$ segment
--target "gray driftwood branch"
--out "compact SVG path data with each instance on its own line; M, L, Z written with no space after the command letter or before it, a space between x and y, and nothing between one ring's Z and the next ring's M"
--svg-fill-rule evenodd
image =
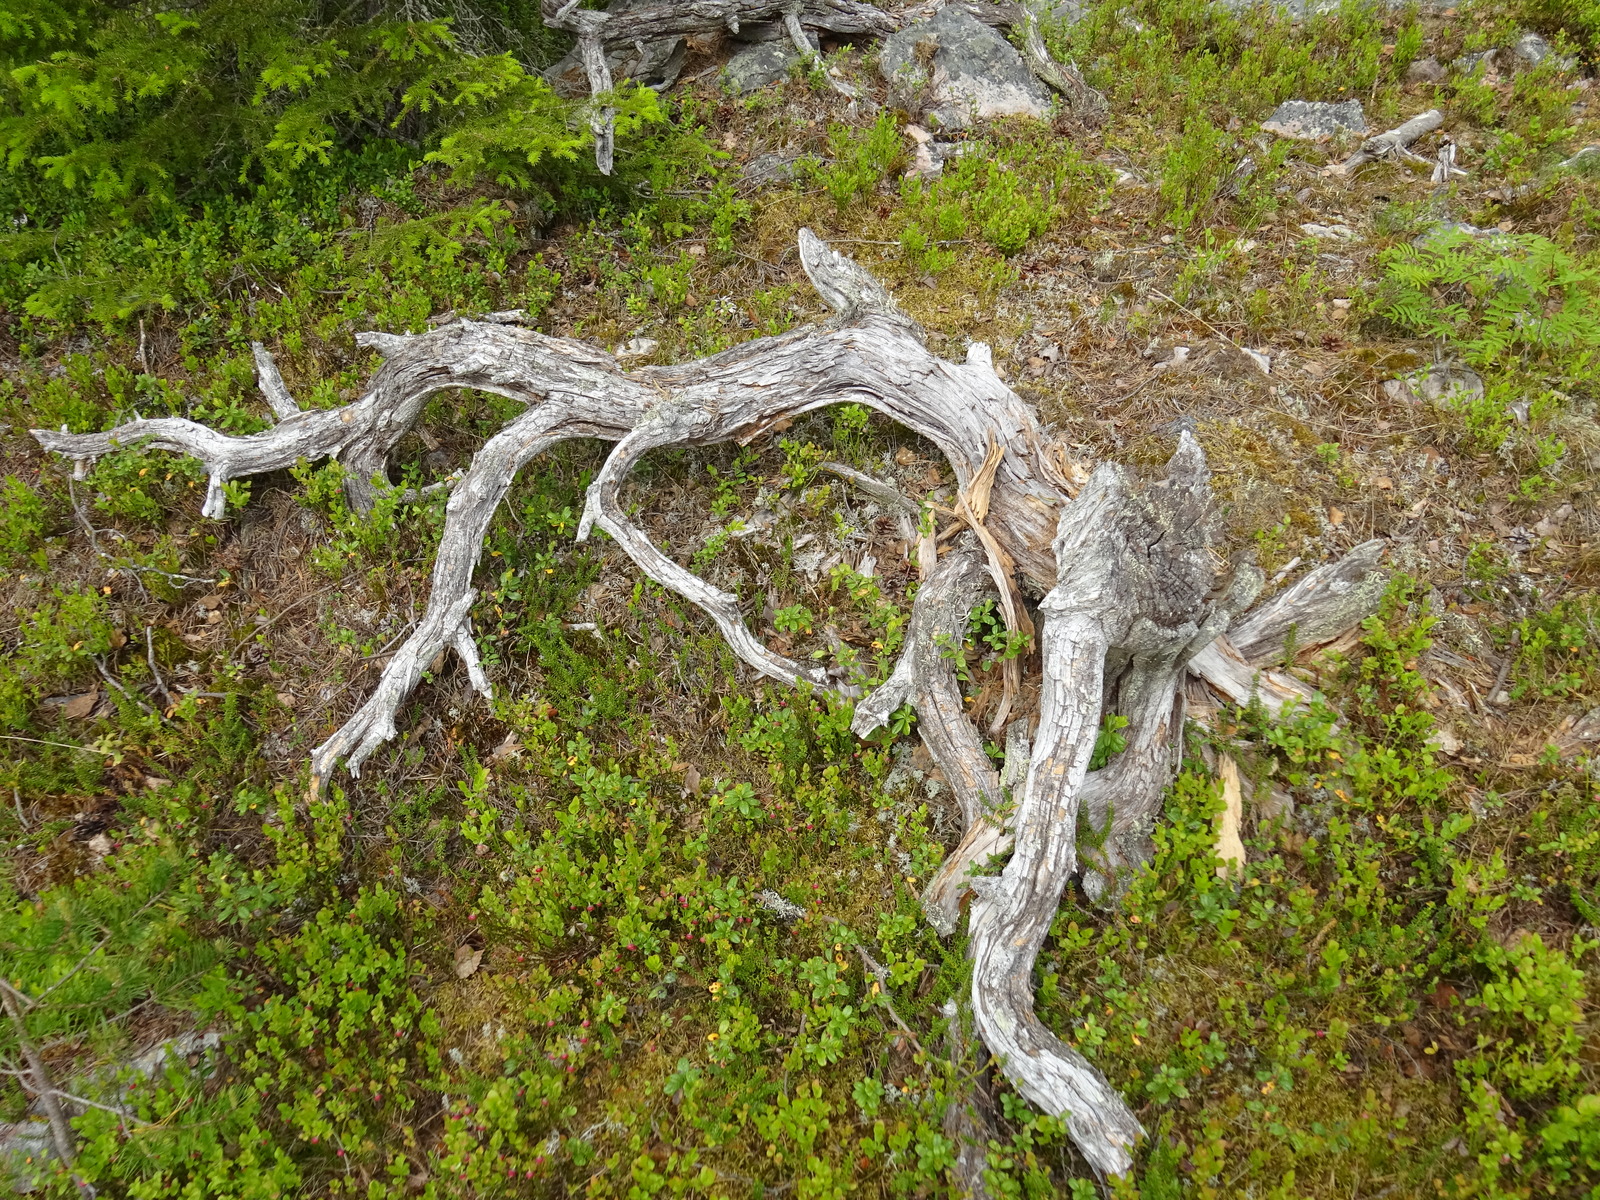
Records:
M389 459L434 392L465 387L510 398L526 408L483 446L450 491L427 608L362 705L311 756L312 788L321 787L342 760L352 774L396 732L396 715L440 651L454 651L482 695L492 690L472 637L473 578L490 521L522 466L564 439L593 438L615 443L587 496L579 537L602 528L645 575L703 607L740 657L766 678L849 692L841 682L768 649L748 628L744 599L711 586L658 549L620 503L620 485L653 447L747 443L809 411L845 402L866 404L930 440L951 464L970 531L937 554L929 537L904 653L888 681L856 704L855 729L865 735L906 702L916 708L920 735L955 792L967 833L927 891L924 906L940 931L953 930L969 897L975 1026L1018 1091L1065 1121L1084 1155L1107 1176L1127 1172L1140 1124L1097 1068L1039 1023L1032 1006L1034 962L1069 878L1081 871L1090 894L1110 894L1148 858L1149 831L1181 747L1184 683L1193 674L1231 702L1303 703L1314 693L1268 663L1295 645L1337 636L1376 605L1375 545L1308 577L1251 611L1262 576L1249 566L1220 581L1212 562L1208 473L1199 444L1185 434L1162 482L1139 489L1119 467L1102 465L1080 493L1056 466L1065 458L1032 409L996 375L988 347L974 344L963 363L939 358L870 272L802 229L800 262L835 316L829 323L760 339L691 363L625 369L610 353L496 319L452 321L415 336L368 334L357 340L386 356L361 398L339 409L300 411L264 347L255 353L262 391L279 422L266 432L234 438L180 417L133 421L101 434L33 433L42 446L79 463L137 443L199 458L211 478L204 514L221 518L226 481L326 458L343 463L348 503L364 512L389 488ZM956 665L972 605L996 587L1023 628L1034 597L1042 665L1037 731L1029 745L1027 713L1007 725L1008 767L997 777L964 704ZM1104 770L1088 772L1096 734L1111 711L1128 717L1127 749ZM670 7L754 19L781 6L706 3ZM1079 814L1104 835L1080 855ZM856 12L846 0L828 0L803 12ZM993 856L1010 854L1000 875L981 875Z

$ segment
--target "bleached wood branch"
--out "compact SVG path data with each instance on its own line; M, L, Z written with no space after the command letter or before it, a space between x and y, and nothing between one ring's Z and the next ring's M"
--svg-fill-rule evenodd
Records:
M803 5L791 2L784 10L783 19L785 30L795 48L810 69L820 73L831 89L849 99L856 99L860 93L856 87L840 79L835 78L828 70L818 49L813 46L800 20Z
M1239 572L1219 602L1207 603L1215 579L1206 540L1207 474L1198 446L1186 433L1164 483L1136 492L1118 467L1103 466L1078 493L1032 408L998 378L987 347L975 344L961 364L931 354L918 329L871 274L803 229L799 256L814 286L836 315L828 324L752 341L697 362L625 370L611 354L498 320L457 320L415 336L367 334L357 340L386 356L362 398L338 409L285 415L271 431L235 438L183 419L136 420L103 434L33 433L43 447L79 461L137 443L199 457L211 477L204 513L221 517L221 484L309 460L338 458L351 507L365 512L386 489L390 457L435 391L463 387L512 398L527 408L485 444L450 494L427 609L362 706L312 755L312 781L320 786L343 758L353 773L395 732L396 713L440 652L449 647L464 661L472 686L487 696L491 686L471 636L472 580L490 520L523 464L565 438L597 438L617 443L587 496L581 534L603 528L645 574L704 607L743 660L769 678L839 688L820 672L772 653L745 626L739 598L709 586L656 548L621 506L621 484L640 457L656 446L747 442L811 410L844 402L867 404L935 443L955 473L959 512L979 542L923 554L928 581L914 604L906 651L889 681L857 707L857 729L867 731L907 700L917 706L921 736L953 787L969 831L927 896L931 918L952 929L967 889L979 895L971 914L975 1014L983 1036L1021 1092L1066 1121L1081 1149L1103 1173L1124 1172L1139 1125L1092 1065L1047 1032L1031 1011L1031 967L1067 879L1077 868L1077 810L1107 822L1111 833L1091 867L1108 881L1137 860L1155 799L1172 772L1182 714L1176 689L1186 667L1237 701L1273 688L1302 699L1310 689L1252 666L1216 635L1259 588L1259 573ZM1027 628L1027 597L1043 594L1041 708L1025 784L1015 788L1014 853L1000 877L966 879L971 867L1008 848L1005 795L964 707L948 648L958 648L986 574L1009 602L1008 625ZM1232 623L1232 633L1270 661L1291 628L1302 645L1375 603L1363 558L1303 579L1259 612ZM1088 778L1088 757L1106 711L1129 716L1129 744L1118 763ZM282 380L262 365L262 387L271 399Z
M577 0L542 0L542 15L547 26L577 35L579 51L592 97L603 96L612 90L613 82L605 51L606 34L613 21L611 13L577 8ZM615 110L607 105L600 105L591 112L589 120L595 139L595 159L598 170L605 176L611 174L614 164Z
M1018 6L1020 22L1023 28L1022 53L1032 73L1045 84L1062 95L1069 109L1087 123L1097 125L1109 114L1109 106L1104 96L1087 84L1075 64L1054 59L1044 41L1033 5L1025 1Z
M608 46L631 45L635 42L708 34L726 30L736 34L744 23L781 22L793 0L660 0L656 3L636 3L613 15L602 37ZM859 36L882 36L899 28L898 18L863 0L805 0L795 13L803 29L842 37ZM560 13L561 3L544 0L545 21L550 24L552 11Z
M1120 1175L1131 1169L1133 1146L1143 1132L1136 1118L1094 1067L1042 1025L1032 1010L1032 969L1040 946L1055 916L1065 882L1077 868L1076 839L1079 801L1098 733L1108 658L1136 662L1147 677L1177 676L1208 615L1205 601L1214 581L1208 545L1209 474L1198 445L1186 431L1163 482L1135 495L1123 470L1110 464L1097 469L1075 502L1063 510L1054 549L1061 579L1040 606L1044 665L1038 733L1015 821L1013 854L1000 877L976 877L969 926L974 966L972 1000L979 1031L1020 1093L1047 1111L1063 1114L1076 1144L1101 1174Z
M1419 162L1431 161L1409 152L1410 145L1424 135L1437 129L1444 123L1444 117L1441 111L1433 109L1412 118L1396 128L1366 140L1357 152L1342 163L1328 169L1329 173L1348 175L1364 164L1386 157L1407 157Z
M45 1114L57 1156L70 1171L76 1160L76 1144L69 1124L59 1102L59 1094L47 1065L29 1033L20 999L32 1005L28 997L0 979L0 1002L13 1024L14 1035L28 1065L29 1075L24 1077L28 1088L33 1092ZM85 1185L74 1173L74 1180L82 1190Z
M889 679L857 704L852 729L862 738L886 724L893 711L910 702L918 713L918 733L951 789L970 838L974 829L999 827L1004 799L1000 781L985 752L976 727L966 715L956 664L964 643L970 610L990 584L983 558L975 546L968 544L955 547L940 559L914 600L903 653ZM959 846L923 893L923 905L931 923L945 936L955 932L968 862Z
M281 420L286 420L299 416L301 412L284 382L273 357L261 342L251 342L260 390L275 414Z

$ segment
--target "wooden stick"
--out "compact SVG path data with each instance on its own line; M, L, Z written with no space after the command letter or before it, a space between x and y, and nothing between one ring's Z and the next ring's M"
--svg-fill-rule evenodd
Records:
M70 1171L75 1162L75 1140L59 1101L57 1092L47 1067L29 1035L19 999L29 1000L4 980L0 980L0 1000L13 1024L18 1042L32 1074L32 1088L46 1116L58 1157ZM84 1183L75 1177L75 1181L82 1190Z

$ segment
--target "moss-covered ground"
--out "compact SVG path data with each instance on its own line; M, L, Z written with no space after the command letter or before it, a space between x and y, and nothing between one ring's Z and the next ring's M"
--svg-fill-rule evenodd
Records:
M1344 8L1304 21L1177 0L1132 0L1050 35L1110 100L1104 126L1014 121L983 131L937 181L910 181L906 114L847 101L803 76L739 100L716 90L716 48L698 43L664 121L623 140L627 189L573 166L560 204L497 184L466 185L387 149L305 166L289 186L1 267L0 972L59 1086L77 1096L78 1178L109 1196L939 1196L952 1187L947 1105L984 1088L998 1120L985 1183L993 1196L1393 1197L1590 1195L1599 1184L1600 634L1595 356L1600 347L1600 182L1566 160L1600 133L1582 12ZM355 332L420 330L435 316L523 307L539 329L676 362L824 316L793 251L806 225L871 267L951 358L977 339L1080 460L1154 468L1191 427L1215 467L1227 558L1253 553L1277 585L1373 536L1387 539L1395 579L1381 612L1342 644L1289 660L1330 706L1295 718L1253 709L1191 727L1149 869L1111 910L1069 888L1037 969L1040 1015L1127 1095L1148 1131L1134 1178L1097 1182L1054 1122L1009 1093L944 1006L968 985L962 937L941 941L920 918L916 892L959 834L946 789L906 721L868 743L850 735L848 704L754 681L698 611L643 580L605 539L574 544L575 519L605 446L574 443L527 468L490 532L473 620L498 699L484 704L452 659L437 663L362 776L309 796L306 755L357 706L424 605L443 497L345 510L335 463L233 485L226 522L198 517L205 481L193 462L129 447L76 481L25 432L179 412L239 434L266 427L248 342L265 341L303 405L348 401L377 365ZM952 479L931 445L847 406L750 445L655 453L629 484L639 520L676 557L745 598L751 626L783 649L881 678L901 641L915 578L903 529L818 463L837 458L935 499ZM1376 131L1438 105L1467 175L1440 186L1417 164L1381 161L1348 178L1324 172L1354 147L1275 140L1258 126L1280 100L1356 98ZM437 395L395 468L396 483L448 476L512 411L494 396ZM1408 84L1410 64L1510 44L1527 20L1553 37L1557 57ZM1218 751L1242 762L1248 785L1243 870L1217 872ZM24 1121L30 1101L14 1026L0 1031L0 1121ZM999 702L992 618L965 647L976 714ZM77 1185L38 1144L15 1181L67 1196ZM1426 396L1412 373L1436 361L1474 374L1482 388ZM141 1074L132 1056L196 1031L221 1040ZM839 70L876 89L870 58L835 47ZM805 910L788 922L757 901L768 890Z

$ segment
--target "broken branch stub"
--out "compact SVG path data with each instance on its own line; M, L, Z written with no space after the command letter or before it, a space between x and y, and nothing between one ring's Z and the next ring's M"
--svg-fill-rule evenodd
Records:
M1386 544L1382 539L1372 539L1355 547L1341 559L1315 569L1238 620L1228 630L1228 639L1247 663L1257 667L1283 658L1290 649L1305 650L1336 639L1375 611L1387 586L1387 576L1377 568Z
M1357 152L1341 163L1327 168L1324 173L1349 175L1362 165L1386 157L1404 157L1423 162L1428 161L1410 151L1411 144L1426 134L1440 128L1444 122L1444 114L1435 108L1410 119L1394 129L1366 140Z

